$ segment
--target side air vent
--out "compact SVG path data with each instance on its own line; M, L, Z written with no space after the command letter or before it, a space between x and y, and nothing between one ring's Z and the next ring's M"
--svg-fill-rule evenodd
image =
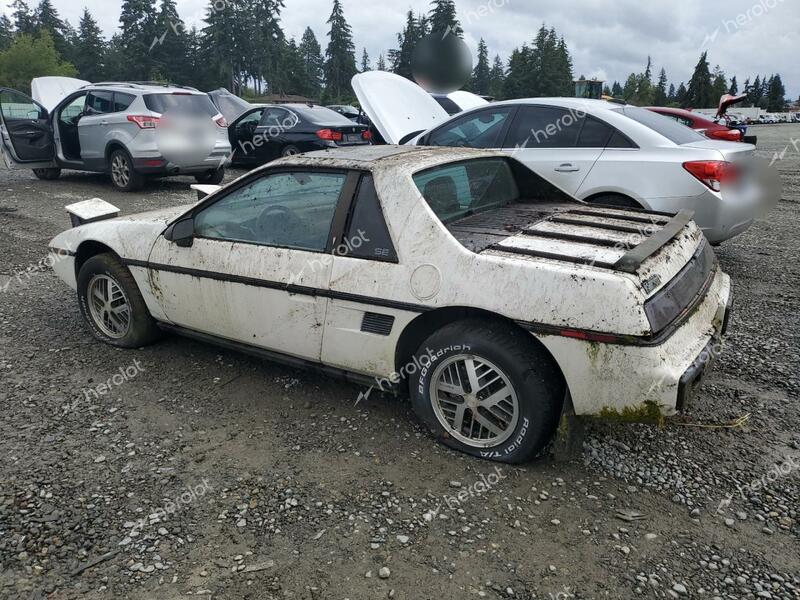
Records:
M395 318L394 316L369 312L364 313L360 331L388 336L391 332Z

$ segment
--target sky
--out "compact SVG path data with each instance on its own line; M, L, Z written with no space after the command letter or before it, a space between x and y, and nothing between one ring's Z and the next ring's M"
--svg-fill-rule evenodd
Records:
M531 40L542 23L552 26L565 38L573 58L575 74L623 83L630 73L643 71L649 54L652 58L655 76L663 66L671 83L688 82L702 50L708 50L711 68L718 64L728 76L737 75L740 86L748 76L780 73L790 99L798 99L800 91L800 1L791 0L455 0L467 45L475 52L479 39L484 37L492 59L496 53L506 60L513 49ZM358 60L365 46L374 66L378 55L396 45L396 35L403 27L407 11L428 12L430 0L342 0L345 15L353 30ZM325 49L331 0L285 0L281 21L287 36L299 39L306 26L310 26ZM108 37L117 29L121 0L52 0L61 16L76 26L84 6L88 7ZM187 24L200 24L209 0L177 0L179 12ZM10 15L9 0L0 0L6 13Z

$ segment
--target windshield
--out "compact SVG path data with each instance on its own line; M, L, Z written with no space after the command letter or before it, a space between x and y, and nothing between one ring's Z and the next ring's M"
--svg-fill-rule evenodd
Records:
M149 110L163 114L169 111L176 110L183 112L195 114L206 114L210 116L215 116L219 112L207 95L203 94L175 93L168 93L164 94L148 94L144 96L144 101L146 106Z
M501 207L518 202L520 197L518 186L507 160L500 158L486 158L447 164L423 171L413 176L414 182L428 204L440 220L446 224L460 219L466 216Z
M648 127L674 143L680 145L707 140L705 137L686 126L670 118L643 108L629 106L613 109Z

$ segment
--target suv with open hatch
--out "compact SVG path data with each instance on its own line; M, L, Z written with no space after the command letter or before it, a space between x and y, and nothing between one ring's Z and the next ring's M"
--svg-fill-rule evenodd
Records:
M58 178L62 169L108 173L115 188L124 191L134 191L143 185L147 177L193 174L199 183L221 183L231 152L226 121L207 95L194 89L150 83L131 83L115 82L92 84L70 78L50 77L32 80L32 88L39 101L12 89L0 87L0 149L8 168L29 168L40 179L50 180ZM188 159L179 159L172 155L165 156L163 140L157 133L164 113L181 115L210 121L208 139L204 143L209 151ZM185 143L189 148L196 142L187 139ZM169 139L169 146L173 146L175 139Z

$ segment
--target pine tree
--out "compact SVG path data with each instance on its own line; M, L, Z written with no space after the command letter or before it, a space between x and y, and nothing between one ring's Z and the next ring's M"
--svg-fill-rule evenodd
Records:
M531 46L524 45L513 52L509 64L504 93L506 98L549 96L573 96L574 90L572 60L565 41L563 37L559 38L555 30L543 25L538 31Z
M36 27L36 23L35 16L28 5L24 0L14 0L11 4L12 12L12 16L16 33L25 34L34 34Z
M684 83L685 82L681 82L675 95L675 102L682 106L683 106L687 95L688 91Z
M292 54L288 47L285 36L279 22L280 12L283 7L283 0L243 0L244 7L238 13L239 29L248 33L244 39L239 33L240 50L246 77L254 79L259 89L263 80L268 88L287 90L292 86L293 73L285 70L283 64L288 58L293 61L297 53Z
M686 95L682 101L682 107L705 108L713 107L717 105L718 101L714 101L713 96L712 79L707 58L707 52L704 51L701 55L688 86Z
M328 99L338 101L351 95L350 79L357 73L355 57L355 48L353 43L351 29L344 16L340 0L334 0L331 16L326 23L330 25L329 36L329 41L326 51L326 60L324 68L325 75L326 95Z
M310 27L307 27L301 39L299 46L299 52L304 64L304 69L308 82L306 89L306 95L311 98L319 98L322 90L324 60L322 56L321 46Z
M73 63L78 71L78 76L82 79L96 82L105 79L104 66L107 47L98 24L86 7L79 22L78 31L73 51Z
M503 96L503 91L505 80L505 67L499 55L495 55L494 62L490 74L490 83L488 95L495 99L501 99Z
M151 50L158 37L166 32L156 30L156 14L154 6L154 0L123 0L120 21L119 47L125 55L125 59L122 63L122 71L114 74L118 77L128 80L149 80L154 74L154 62Z
M369 56L365 47L364 46L362 53L361 63L360 70L362 72L370 71L371 69Z
M50 0L41 0L34 14L35 26L35 31L48 31L53 41L55 49L62 57L68 55L70 51L65 24L60 18L57 11L53 6Z
M412 67L412 60L414 51L417 45L428 33L428 23L427 19L421 16L416 18L412 11L407 12L406 24L404 30L397 35L398 44L398 48L389 51L389 58L392 72L407 78L413 79Z
M472 77L469 86L472 92L481 95L487 95L490 93L491 77L491 69L489 65L488 54L488 50L485 41L481 38L478 45L478 58L477 63L473 71Z
M726 76L719 65L716 65L712 77L712 83L711 94L712 106L717 106L721 97L727 93L729 88Z
M442 35L448 32L463 37L463 30L457 18L456 8L454 0L434 0L430 3L433 7L429 14L430 29L431 33L438 33Z
M529 65L530 53L530 48L524 44L521 48L513 50L508 62L508 68L504 84L503 93L503 97L507 99L513 99L527 96L528 83L527 70Z
M618 81L614 81L611 90L611 95L615 98L623 98L623 89Z
M659 75L658 81L655 88L653 96L653 104L657 106L665 106L668 101L668 96L667 85L668 81L665 69L662 68Z
M217 0L209 0L205 18L206 26L202 31L201 54L210 78L214 83L214 87L222 86L227 88L234 93L238 93L243 86L245 68L242 48L237 41L241 35L242 20L236 6L229 2L221 3Z
M387 68L385 60L384 55L385 54L381 53L378 58L376 68L376 70L381 71L385 71L388 69Z
M730 86L727 92L731 95L737 95L738 93L739 88L738 86L737 77L734 75L731 80Z
M7 49L11 44L14 36L12 21L5 15L0 15L0 51Z
M670 84L668 94L667 93L667 98L668 104L673 104L676 100L676 89L674 84Z
M780 112L785 110L786 100L786 91L780 75L776 74L770 78L766 95L767 103L767 110L770 112Z
M185 25L178 13L175 0L161 0L160 9L156 18L156 31L159 32L152 42L149 51L152 57L154 72L166 80L175 83L186 84L191 76L188 60L190 41Z

